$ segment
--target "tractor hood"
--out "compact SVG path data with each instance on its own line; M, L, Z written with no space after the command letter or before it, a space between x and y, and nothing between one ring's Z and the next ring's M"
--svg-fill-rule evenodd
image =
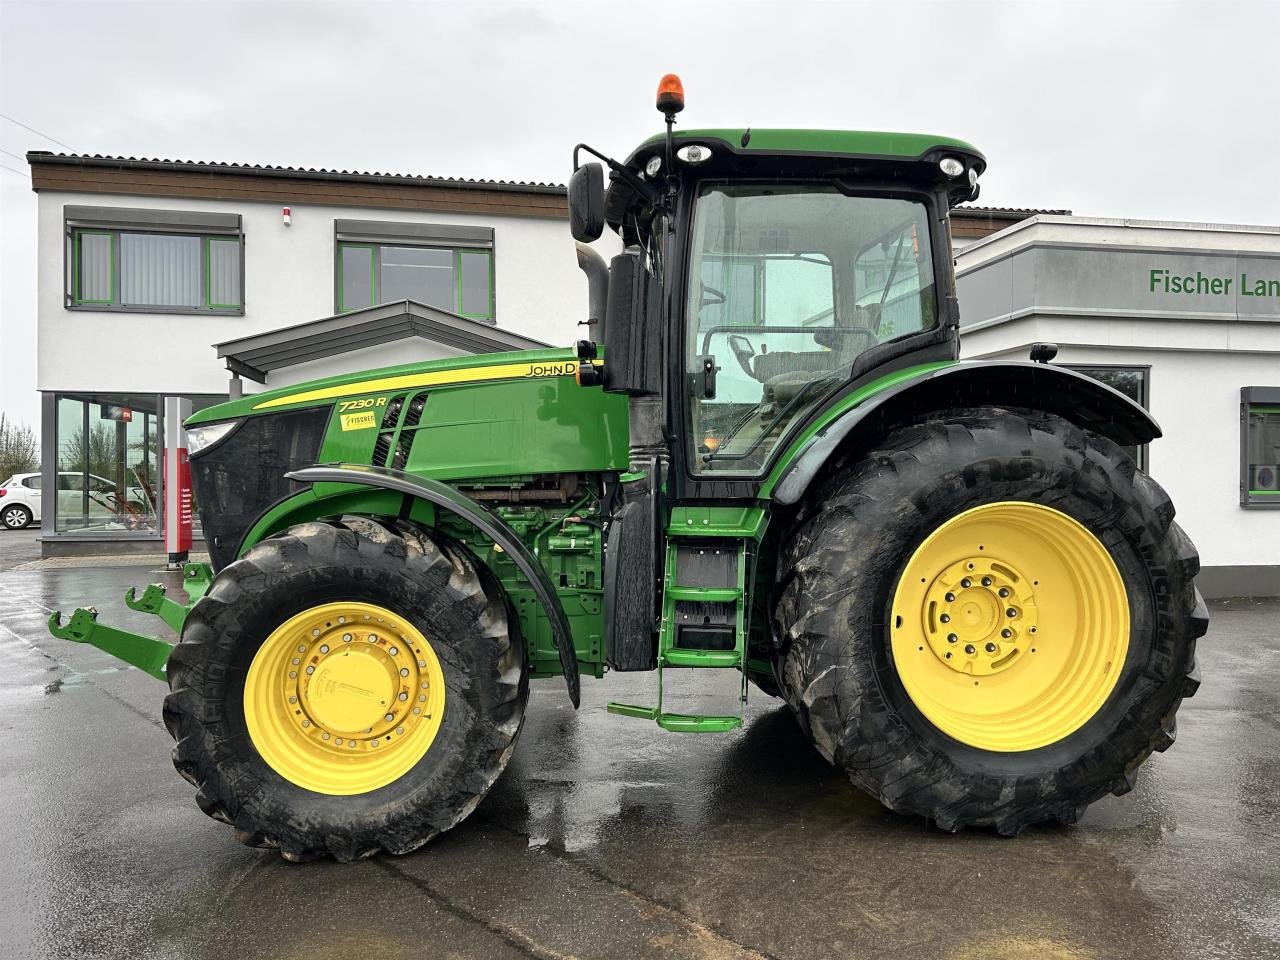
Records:
M234 558L243 535L270 505L303 488L284 475L315 464L352 464L388 468L466 488L558 487L566 475L626 470L629 444L626 398L577 384L578 359L569 349L541 349L422 362L312 381L245 397L203 410L186 421L195 494L214 564L219 567Z

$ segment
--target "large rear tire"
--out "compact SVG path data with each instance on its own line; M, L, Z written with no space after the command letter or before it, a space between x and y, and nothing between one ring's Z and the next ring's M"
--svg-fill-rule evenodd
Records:
M1177 706L1197 688L1194 646L1207 627L1206 610L1192 582L1200 564L1195 549L1175 522L1169 498L1119 447L1052 414L980 407L888 431L869 455L840 465L809 499L782 543L774 615L783 661L784 693L820 753L895 812L924 815L946 830L988 825L1007 836L1042 821L1075 822L1090 802L1131 789L1137 768L1153 752L1173 744Z
M507 605L499 585L460 546L434 540L418 529L352 517L297 526L254 547L245 557L223 569L189 615L168 666L170 687L163 718L176 743L172 756L178 773L198 787L197 803L207 814L234 827L237 839L250 845L277 847L287 860L303 860L327 854L345 862L382 851L400 855L416 848L468 816L505 768L522 724L528 692L523 645L509 630Z

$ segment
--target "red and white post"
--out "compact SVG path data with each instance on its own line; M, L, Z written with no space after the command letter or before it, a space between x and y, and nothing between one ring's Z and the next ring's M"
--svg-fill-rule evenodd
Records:
M180 397L164 397L164 538L168 569L179 569L188 559L192 541L193 515L193 495L184 421L192 414L191 401Z

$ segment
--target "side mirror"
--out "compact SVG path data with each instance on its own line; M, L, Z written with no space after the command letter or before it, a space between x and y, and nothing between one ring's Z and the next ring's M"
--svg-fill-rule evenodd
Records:
M605 196L603 169L600 163L587 163L577 168L569 179L568 191L569 214L571 234L576 241L587 243L597 240L602 234L605 224L604 218Z

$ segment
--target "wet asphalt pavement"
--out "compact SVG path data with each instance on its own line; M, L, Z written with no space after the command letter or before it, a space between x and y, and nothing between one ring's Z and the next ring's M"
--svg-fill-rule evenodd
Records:
M409 857L295 866L233 842L230 829L202 815L169 762L170 739L160 722L161 684L95 650L54 640L43 631L47 609L94 603L107 621L144 630L164 629L158 620L128 611L120 599L126 586L163 578L142 566L0 572L0 859L8 879L0 907L0 957L245 958L396 960L411 958L867 957L1038 960L1061 958L1273 958L1280 950L1280 602L1219 604L1199 651L1204 686L1180 713L1178 743L1145 765L1134 792L1095 804L1076 828L1036 828L1011 841L981 832L951 836L889 813L859 793L810 749L786 709L753 690L744 730L716 736L666 734L647 722L607 716L605 699L649 700L652 676L624 675L584 683L583 707L573 712L559 683L535 684L524 732L508 770L474 814L453 831Z

